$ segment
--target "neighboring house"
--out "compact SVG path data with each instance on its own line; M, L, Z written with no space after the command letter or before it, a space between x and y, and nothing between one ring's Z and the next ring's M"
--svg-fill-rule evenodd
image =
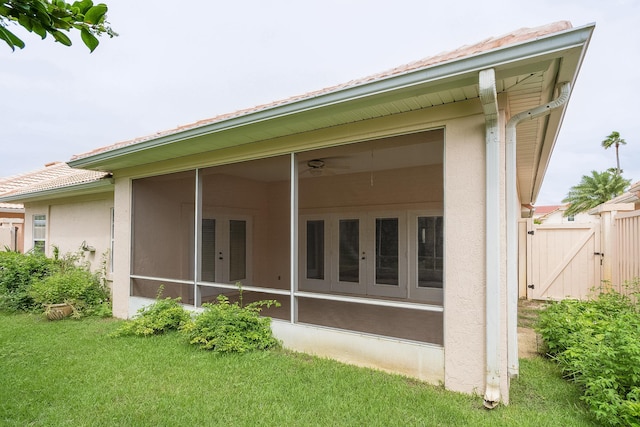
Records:
M23 241L24 219L24 208L22 204L0 203L0 251L7 249L15 251L23 252L24 248Z
M566 21L532 29L524 29L349 83L105 147L72 158L70 167L111 173L114 181L115 231L113 287L114 314L125 319L154 300L159 290L197 308L223 292L236 299L238 283L242 283L244 301L277 298L283 306L264 312L273 317L272 328L285 347L409 375L467 393L483 392L486 406L508 401L509 377L517 374L517 221L522 205L534 204L575 81L594 26L574 28ZM47 196L40 203L49 207Z
M0 200L8 202L20 202L20 206L24 206L22 216L24 222L23 235L23 251L40 250L49 256L53 256L53 248L57 247L61 254L83 250L93 270L100 268L104 256L110 271L111 263L113 200L113 183L108 172L97 172L71 168L66 163L54 162L47 165L42 169L0 180Z
M598 219L586 212L582 212L574 215L567 216L563 215L570 205L564 205L536 206L533 215L534 221L539 224L573 224L594 223L599 221Z

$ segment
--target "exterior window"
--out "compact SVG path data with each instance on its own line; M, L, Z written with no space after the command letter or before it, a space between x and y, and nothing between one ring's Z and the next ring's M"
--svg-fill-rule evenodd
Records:
M35 252L45 253L46 241L46 215L33 215L33 247Z
M574 215L570 215L567 217L567 221L572 222L576 221L575 220L575 216Z

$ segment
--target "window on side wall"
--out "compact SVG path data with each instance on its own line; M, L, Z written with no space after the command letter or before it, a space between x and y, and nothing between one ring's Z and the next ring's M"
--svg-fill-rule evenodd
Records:
M45 253L46 243L46 215L33 215L33 248L35 252Z

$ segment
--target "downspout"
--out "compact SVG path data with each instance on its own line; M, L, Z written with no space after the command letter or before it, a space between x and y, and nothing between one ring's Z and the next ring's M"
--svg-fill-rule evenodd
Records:
M506 232L507 244L507 264L506 268L507 288L507 303L508 353L507 357L508 363L508 373L510 377L517 377L519 373L517 330L518 288L518 278L517 274L518 266L518 221L520 209L517 187L516 162L516 125L525 120L532 120L549 114L555 109L566 103L570 95L571 87L569 82L560 83L560 93L556 99L548 103L520 113L512 117L507 124L506 129L506 182L505 186L506 196L506 214L507 228Z
M485 135L486 151L486 240L485 244L486 262L486 314L486 386L484 398L484 406L490 409L495 408L500 401L500 280L500 199L499 195L500 181L500 161L497 95L494 69L486 69L479 72L479 93L485 118L486 131Z

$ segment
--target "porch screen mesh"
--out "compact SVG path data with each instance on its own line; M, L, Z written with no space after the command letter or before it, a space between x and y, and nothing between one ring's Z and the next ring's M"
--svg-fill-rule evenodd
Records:
M132 248L132 273L136 275L181 280L193 280L194 252L193 248L195 193L195 171L178 173L134 180L132 184L133 189Z

